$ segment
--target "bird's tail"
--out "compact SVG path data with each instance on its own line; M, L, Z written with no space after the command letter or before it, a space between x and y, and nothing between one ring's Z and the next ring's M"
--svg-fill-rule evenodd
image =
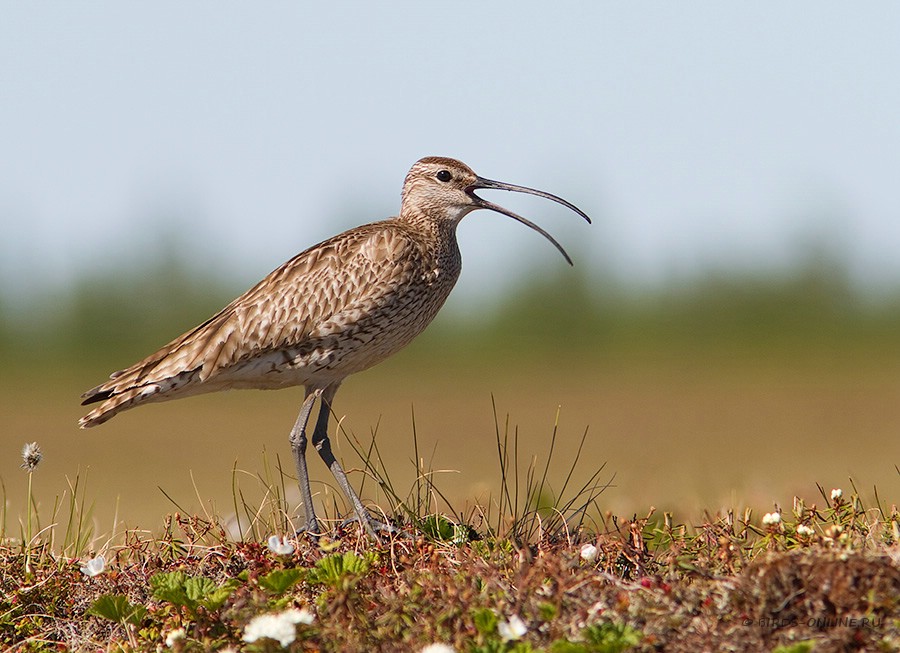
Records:
M185 387L196 377L197 371L188 371L155 380L148 380L138 365L113 374L109 381L93 388L82 395L82 406L100 402L102 403L79 420L78 424L81 429L88 428L104 423L120 412L141 404L169 399L175 394L179 396L201 392L212 388L189 389L185 393Z
M153 393L152 386L144 387L135 387L119 392L110 390L95 392L104 386L99 386L84 395L82 405L100 401L103 402L79 420L78 425L83 429L99 425L107 421L120 412L132 407L146 399ZM143 394L149 390L148 395Z

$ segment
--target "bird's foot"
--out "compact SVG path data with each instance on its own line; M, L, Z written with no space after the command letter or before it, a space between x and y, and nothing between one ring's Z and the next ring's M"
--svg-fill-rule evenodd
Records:
M377 541L381 541L379 535L386 535L390 536L400 533L399 529L390 524L379 521L366 513L364 522L358 516L354 514L342 520L337 529L343 530L354 523L359 523L364 531L371 537ZM316 518L312 518L295 532L296 537L306 536L313 540L317 541L329 533L329 530L323 527L320 521Z
M379 534L391 536L399 533L399 530L393 525L377 520L367 513L364 513L364 521L359 515L355 514L344 519L340 524L339 528L343 529L355 522L360 524L361 528L372 538L380 542Z
M304 525L297 530L295 534L298 538L305 535L315 540L324 535L326 531L316 517L309 518Z

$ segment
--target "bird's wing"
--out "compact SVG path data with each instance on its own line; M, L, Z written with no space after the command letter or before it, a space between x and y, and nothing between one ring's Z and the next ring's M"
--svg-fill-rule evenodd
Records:
M84 404L101 401L121 392L161 382L185 373L198 371L195 381L205 381L238 363L268 351L302 346L305 341L331 335L388 301L411 282L419 268L420 252L412 235L391 221L363 226L336 236L299 254L274 271L207 321L175 339L143 360L112 375L109 381L83 394Z

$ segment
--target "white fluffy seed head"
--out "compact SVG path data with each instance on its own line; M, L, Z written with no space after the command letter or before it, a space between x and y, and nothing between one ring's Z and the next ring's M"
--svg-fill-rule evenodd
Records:
M22 451L22 458L23 462L21 467L29 472L33 471L42 460L43 454L41 449L37 442L24 444Z

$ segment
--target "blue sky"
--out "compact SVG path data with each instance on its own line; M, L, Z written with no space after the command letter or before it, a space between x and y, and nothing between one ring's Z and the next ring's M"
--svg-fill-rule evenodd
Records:
M642 284L713 267L779 267L791 260L814 234L825 234L842 246L857 277L874 285L900 282L900 77L900 3L672 3L542 2L243 3L165 2L3 3L0 12L0 293L14 297L65 285L80 271L114 270L157 257L173 232L181 234L194 264L246 287L295 253L347 227L396 214L402 179L412 161L432 153L460 158L486 177L532 186L564 196L596 218L590 228L563 208L530 196L490 196L547 228L571 251L578 265L613 268L622 278ZM460 293L471 296L500 290L512 279L566 264L538 235L499 215L477 211L459 227L464 264Z

